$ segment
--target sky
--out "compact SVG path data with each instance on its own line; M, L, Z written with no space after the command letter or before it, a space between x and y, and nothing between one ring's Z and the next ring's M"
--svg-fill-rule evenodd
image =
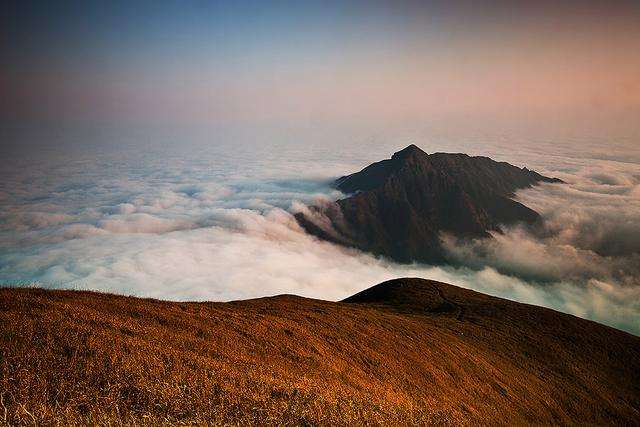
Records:
M412 129L422 126L463 134L510 132L520 134L634 137L639 133L635 122L640 113L640 7L636 1L501 2L443 1L327 1L318 2L270 1L118 1L2 2L2 58L0 116L6 129L34 130L98 128L120 130L127 128L164 129L256 129L256 133L306 130L315 127L343 129Z

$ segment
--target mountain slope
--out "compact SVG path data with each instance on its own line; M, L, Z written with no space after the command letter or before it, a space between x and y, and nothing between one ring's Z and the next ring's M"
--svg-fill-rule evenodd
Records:
M372 164L361 171L335 180L335 187L351 196L328 205L310 208L310 212L301 212L296 215L298 222L310 233L324 239L380 255L387 256L401 262L421 261L430 262L445 262L440 240L440 233L448 233L460 238L489 237L489 231L500 230L499 225L519 222L534 223L540 219L536 212L512 199L515 191L542 182L563 182L557 179L546 177L525 168L519 168L503 162L497 162L485 157L470 157L464 154L437 153L429 155L414 145L410 145L386 160Z
M377 424L398 425L431 423L446 424L637 424L640 419L640 337L555 311L495 298L445 284L417 279L401 279L383 283L338 303L286 296L225 303L178 303L78 291L48 291L37 289L0 289L0 390L6 423L76 424L81 423L186 424Z

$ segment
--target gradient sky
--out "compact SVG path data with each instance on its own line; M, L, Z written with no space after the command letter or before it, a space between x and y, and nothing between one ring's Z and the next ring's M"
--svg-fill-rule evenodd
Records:
M43 126L169 126L294 127L310 124L404 127L433 122L452 129L480 124L490 127L573 127L631 138L639 135L637 121L640 116L640 3L636 1L581 1L557 2L333 1L312 2L262 1L197 2L193 1L68 1L50 2L18 1L2 5L2 56L0 116L6 126L24 128Z

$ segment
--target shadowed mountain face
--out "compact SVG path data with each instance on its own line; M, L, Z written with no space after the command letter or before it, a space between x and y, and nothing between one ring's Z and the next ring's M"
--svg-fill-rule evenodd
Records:
M171 302L78 291L47 291L39 289L0 289L0 385L5 425L378 425L637 425L640 415L640 338L596 323L546 309L496 298L442 283L419 279L398 279L376 285L341 302L322 301L287 295L226 303Z
M511 199L516 190L542 182L563 182L559 179L546 177L525 168L519 168L504 162L497 162L485 157L473 157L463 154L436 153L429 155L413 144L385 160L372 164L361 171L338 179L334 184L336 188L352 196L328 205L313 207L296 215L298 222L310 233L320 238L392 258L401 262L421 261L428 262L445 262L439 234L444 232L460 238L489 237L489 231L499 231L499 225L520 222L532 224L540 220L537 212Z

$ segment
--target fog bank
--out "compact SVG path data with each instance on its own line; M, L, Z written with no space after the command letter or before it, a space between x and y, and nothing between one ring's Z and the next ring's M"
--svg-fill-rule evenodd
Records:
M408 276L429 278L528 303L543 305L640 334L640 165L585 150L574 156L569 146L554 152L487 144L469 145L467 151L517 163L565 180L567 185L543 185L517 193L518 200L542 213L546 226L536 231L514 226L493 238L461 244L447 238L447 248L459 262L458 268L399 264L317 240L305 234L292 217L294 207L342 197L328 185L331 179L391 155L393 140L386 145L297 149L295 145L260 148L230 145L167 151L139 147L100 152L67 152L60 155L20 156L4 161L0 191L0 283L13 286L33 284L44 287L89 289L175 300L230 300L288 293L336 301L389 278ZM460 146L417 142L426 151L460 151Z

